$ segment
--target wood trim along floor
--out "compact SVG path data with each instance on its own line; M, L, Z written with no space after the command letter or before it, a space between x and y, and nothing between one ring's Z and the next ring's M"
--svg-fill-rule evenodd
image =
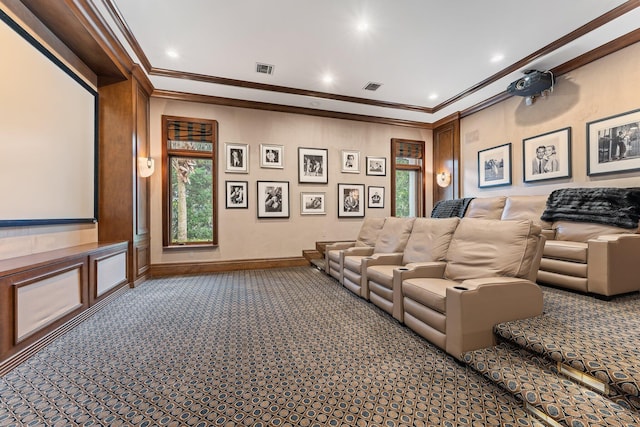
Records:
M150 277L161 277L181 275L196 274L215 273L242 270L248 270L305 266L310 266L309 261L303 257L288 257L284 258L259 259L239 260L234 260L210 262L190 263L174 263L152 264L150 268Z

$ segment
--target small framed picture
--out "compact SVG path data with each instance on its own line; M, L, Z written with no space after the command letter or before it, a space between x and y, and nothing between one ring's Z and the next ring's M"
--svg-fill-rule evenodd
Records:
M257 206L258 218L289 218L289 181L257 181Z
M325 205L325 193L311 192L301 192L301 215L319 215L326 214Z
M366 175L371 175L386 176L386 157L372 157L366 156Z
M361 184L338 184L338 217L364 217L365 212L364 205L364 197L365 185Z
M226 209L248 209L248 185L247 181L225 181L226 189Z
M249 173L249 148L248 144L227 143L225 144L226 160L226 172L237 173Z
M627 172L640 170L640 109L593 121L587 123L587 175L592 176L597 175Z
M511 185L511 143L507 143L502 145L487 149L478 152L478 187L482 188L509 185Z
M571 176L571 128L569 127L529 138L523 139L523 164L524 182L534 182L562 178L566 178Z
M299 147L298 150L298 158L299 180L300 183L328 183L327 163L328 151L327 149L305 148Z
M342 150L342 167L341 171L344 173L360 173L360 153L357 151L346 150Z
M369 186L368 189L368 203L367 208L384 208L384 203L385 187Z
M284 160L283 155L284 148L282 145L278 145L260 144L260 166L263 168L277 168L282 169Z

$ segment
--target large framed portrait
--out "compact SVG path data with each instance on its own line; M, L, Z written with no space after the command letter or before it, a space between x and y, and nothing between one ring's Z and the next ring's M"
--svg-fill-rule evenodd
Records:
M481 188L511 185L511 143L507 143L502 145L487 149L478 152L478 187Z
M257 214L258 218L289 218L289 181L257 181Z
M328 153L327 149L306 148L298 147L298 158L299 180L300 183L328 183L327 161Z
M342 153L342 167L341 171L344 173L360 173L360 155L359 151L346 150L342 150L341 155Z
M284 148L282 145L260 144L260 166L263 168L277 168L282 169L284 166Z
M523 178L524 182L534 182L562 178L566 178L571 176L571 128L568 127L529 138L523 139Z
M369 186L368 189L368 201L367 208L384 208L385 192L385 187Z
M325 192L301 192L301 215L319 215L326 214L325 203Z
M364 205L365 189L365 185L361 184L338 184L338 217L364 217L365 211Z
M249 148L248 144L227 143L225 144L226 164L225 172L233 173L249 173Z
M226 193L226 209L248 209L248 181L225 181Z
M587 175L591 176L595 175L616 173L640 170L640 109L635 110L593 121L587 123Z
M366 156L366 175L371 175L386 176L386 157L372 157Z

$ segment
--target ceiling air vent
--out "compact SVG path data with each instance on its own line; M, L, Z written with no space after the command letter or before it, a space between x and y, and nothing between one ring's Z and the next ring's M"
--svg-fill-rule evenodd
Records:
M256 72L264 74L271 75L273 74L274 66L272 65L261 63L256 63Z
M364 88L364 90L375 91L381 87L382 85L381 83L369 82Z

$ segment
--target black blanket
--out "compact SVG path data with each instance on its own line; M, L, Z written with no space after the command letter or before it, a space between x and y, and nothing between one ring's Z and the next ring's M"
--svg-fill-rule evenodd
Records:
M637 229L640 218L640 187L633 188L569 188L556 190L552 192L547 200L546 208L540 219L551 222L560 220L597 223L629 229Z
M432 210L431 215L432 218L448 218L456 216L459 217L463 217L466 211L469 204L473 198L460 198L462 199L444 200L438 201Z

